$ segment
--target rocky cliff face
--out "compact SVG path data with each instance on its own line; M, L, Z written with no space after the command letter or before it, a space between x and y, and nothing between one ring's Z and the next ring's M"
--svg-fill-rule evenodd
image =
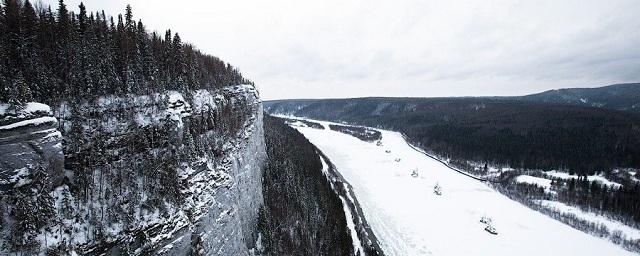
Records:
M232 255L249 255L258 239L257 229L258 211L263 203L262 188L262 166L266 155L262 126L262 107L254 86L235 86L214 91L200 90L181 93L176 92L139 96L105 96L93 101L63 102L52 111L47 106L35 103L22 107L0 105L0 156L2 235L0 251L4 253L15 252L69 254L99 254Z
M62 170L64 159L62 152L62 140L61 133L56 129L57 125L57 119L53 117L50 107L44 104L30 103L25 106L19 108L6 104L0 104L0 190L6 192L26 181L30 169L40 168L59 172Z

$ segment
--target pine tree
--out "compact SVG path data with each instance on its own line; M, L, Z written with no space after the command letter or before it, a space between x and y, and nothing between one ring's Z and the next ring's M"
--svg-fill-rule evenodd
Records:
M6 78L2 72L0 72L0 89L1 87L0 96L0 102L8 102L13 99L12 95L18 94L16 92L15 94L13 87L10 83L8 79ZM1 66L0 64L0 68L3 68L2 64Z
M84 35L87 30L87 20L86 22L87 17L86 13L86 9L83 3L81 2L79 6L79 8L80 12L78 16L79 24L79 31L81 35Z
M575 179L573 178L572 177L569 181L568 186L568 190L571 194L572 193L575 191Z
M47 82L47 75L38 53L38 19L35 10L29 1L25 1L22 9L21 18L22 45L21 49L22 65L21 69L26 82L33 93L35 98L40 98L39 94Z
M57 36L57 40L60 44L59 47L66 47L63 44L68 42L71 28L71 21L69 15L69 13L63 0L59 0L59 4L58 6L56 24Z
M0 102L8 102L10 98L9 96L11 92L11 88L8 79L4 76L3 72L0 72ZM0 62L0 69L1 69L5 68L4 67ZM0 48L0 54L2 53Z
M3 43L6 47L7 54L6 65L7 70L12 70L21 68L21 61L22 37L20 29L20 17L21 9L18 0L4 0L4 14L3 18L4 30ZM7 76L11 78L10 73Z
M35 10L31 4L28 0L26 0L23 6L21 16L21 21L22 35L24 39L26 44L30 47L35 47L35 39L37 32L37 18Z
M24 77L20 71L17 71L16 74L15 78L13 80L13 84L16 89L18 93L18 95L16 99L17 100L12 103L19 104L24 104L33 100L31 89L29 87Z
M103 94L122 93L146 93L159 92L167 89L176 90L188 90L221 86L244 80L237 70L214 57L203 54L191 46L183 44L179 35L167 30L164 38L154 33L147 33L142 21L134 22L131 6L127 6L125 15L118 15L117 25L111 17L110 23L104 12L88 14L83 3L79 5L80 11L77 15L69 12L63 0L58 1L57 12L52 12L50 7L35 10L30 0L3 0L0 9L0 82L3 86L0 92L0 101L23 102L33 100L53 104L70 95L71 99L94 98Z
M131 6L128 4L125 11L126 11L125 15L126 25L127 30L133 29L134 24L132 10Z
M10 86L5 87L6 98L8 103L14 105L19 106L24 104L32 100L32 96L31 91L24 78L21 72L17 69L15 69L14 74L14 78L9 79L5 82Z
M71 20L66 6L62 0L59 0L59 3L57 13L56 25L55 44L55 50L56 64L55 62L57 76L60 81L56 94L61 95L68 92L69 88L68 85L70 81L70 64L72 60L71 57L70 48L71 48L69 44L70 40Z
M150 93L161 89L152 85L156 84L158 70L156 62L154 60L150 43L149 39L147 37L146 30L142 22L143 21L139 21L137 26L136 35L136 41L138 42L139 48L138 54L139 65L141 68L140 73L141 71L142 79L145 84L142 86L147 87Z
M126 10L124 24L123 39L122 37L123 43L125 59L125 68L127 72L127 83L133 84L127 88L131 91L137 91L137 87L136 89L135 86L138 82L137 72L139 68L135 66L139 65L136 37L135 30L136 32L136 24L133 18L132 10L130 5L127 5Z
M17 251L29 251L34 249L38 245L35 239L39 232L39 230L47 225L54 214L53 205L53 201L49 194L51 187L50 179L43 167L37 165L31 172L31 183L14 188L13 193L11 197L14 201L14 208L9 215L14 221L11 228L11 237L9 241L10 245Z
M172 51L172 34L171 30L166 30L163 45L161 50L162 62L162 66L164 77L165 88L172 90L176 89L174 86L172 79L173 75L172 62L173 58Z
M38 26L38 34L37 39L39 51L39 55L41 58L42 65L50 67L54 65L55 47L55 28L56 24L54 15L52 12L50 7L48 7L47 10L42 10L39 15Z
M172 64L174 71L174 76L173 80L175 83L175 88L186 92L188 88L185 81L185 70L186 72L185 64L185 60L181 38L177 32L173 38L172 46L173 64Z
M5 75L5 73L7 70L6 62L8 61L6 48L5 47L7 32L5 24L5 8L0 4L0 102L7 102L8 98L9 90L10 90L8 80Z

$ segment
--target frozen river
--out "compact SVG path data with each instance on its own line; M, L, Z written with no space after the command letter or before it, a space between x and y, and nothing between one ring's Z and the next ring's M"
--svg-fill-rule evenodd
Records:
M607 241L584 233L511 200L481 182L452 171L441 163L424 155L410 147L399 133L382 130L382 146L362 141L352 136L330 130L327 122L320 122L325 126L325 130L303 127L295 127L325 153L345 179L351 184L369 224L387 255L590 255L635 255ZM486 224L480 223L481 217L490 217L498 234L494 235L485 230ZM438 183L443 194L436 195L433 188ZM418 177L411 176L415 170Z

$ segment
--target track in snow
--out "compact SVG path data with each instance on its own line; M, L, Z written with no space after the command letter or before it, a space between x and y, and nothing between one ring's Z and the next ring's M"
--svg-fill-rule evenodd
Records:
M594 255L634 255L613 244L574 229L562 223L511 200L481 182L451 170L441 163L411 148L398 132L382 131L382 146L362 141L354 137L328 129L322 130L303 127L295 127L328 156L343 177L350 183L368 222L379 241L386 255ZM499 235L492 235L484 230L485 225L478 221L484 216L491 217ZM443 192L442 196L435 195L433 188L436 183L440 184ZM411 177L413 169L418 169L418 177ZM319 122L326 126L329 122Z

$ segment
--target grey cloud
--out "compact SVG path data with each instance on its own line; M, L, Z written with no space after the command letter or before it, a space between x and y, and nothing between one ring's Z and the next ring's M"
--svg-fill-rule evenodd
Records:
M263 96L268 99L373 96L424 96L519 95L553 88L575 86L595 86L640 80L640 21L637 17L640 7L636 0L565 0L516 1L500 0L483 1L365 0L329 0L315 1L281 0L262 1L258 0L217 1L197 0L176 2L168 0L131 0L135 17L143 19L149 28L161 31L167 28L180 32L183 39L196 45L205 52L216 55L238 67L258 84ZM108 1L84 1L90 10L103 9L112 14L122 12L126 4L124 0ZM75 9L80 0L67 0L69 6ZM55 6L55 0L46 0Z

